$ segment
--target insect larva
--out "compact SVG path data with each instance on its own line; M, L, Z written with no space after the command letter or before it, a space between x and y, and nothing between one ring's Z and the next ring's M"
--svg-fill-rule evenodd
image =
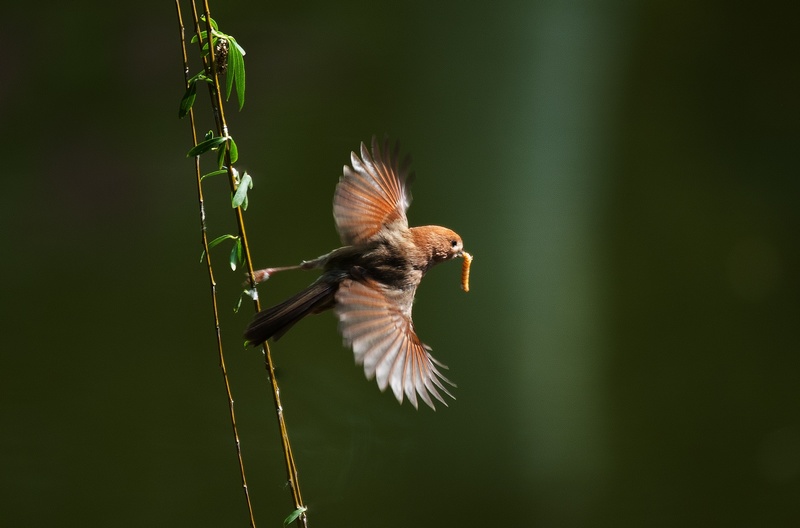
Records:
M471 263L473 259L472 255L466 252L463 252L463 258L461 280L461 287L465 292L469 292L469 276Z

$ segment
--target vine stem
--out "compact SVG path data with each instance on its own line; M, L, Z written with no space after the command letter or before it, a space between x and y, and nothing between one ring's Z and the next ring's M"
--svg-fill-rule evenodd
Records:
M297 467L293 456L274 366L269 345L265 342L262 347L265 366L272 390L273 399L278 421L287 475L287 481L292 493L295 509L303 512L295 519L299 527L307 528L308 524L306 510L300 490ZM232 427L234 432L242 482L245 493L251 526L255 528L255 524L249 492L246 481L240 443L235 420L234 406L223 355L216 297L216 284L214 280L207 239L203 203L199 157L196 157L197 184L200 207L202 234L212 292L212 300L220 363L228 397ZM206 73L213 82L209 87L213 112L219 137L229 137L228 129L225 117L221 90L215 62L216 58L211 42L212 29L210 11L208 0L203 0L203 9L207 34L209 42L209 52L203 60ZM238 206L235 210L238 231L251 289L255 290L256 285L253 279L253 268L242 209ZM230 141L225 143L225 160L231 192L235 192L238 182L230 157ZM202 55L203 42L196 0L192 0L193 17L195 32ZM189 71L179 1L176 1L181 29L181 43L183 50L185 74L188 82ZM197 136L193 113L190 112L193 138L193 144L197 145ZM257 295L253 295L253 301L256 312L260 311L260 303Z
M195 161L196 187L198 198L200 222L201 226L201 240L204 251L211 294L211 299L218 355L229 406L229 415L236 448L237 459L251 527L256 527L253 509L246 477L234 406L234 402L225 363L217 299L217 287L214 275L209 247L205 217L204 199L201 178L200 158L196 155ZM185 42L185 31L182 14L180 7L180 0L176 0L176 5L184 69L185 83L188 87L189 75L188 57ZM193 145L197 145L197 133L193 109L190 109L188 115L190 123Z

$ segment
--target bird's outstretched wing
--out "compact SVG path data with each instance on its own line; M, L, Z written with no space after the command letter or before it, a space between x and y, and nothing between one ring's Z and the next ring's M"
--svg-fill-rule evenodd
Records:
M351 152L351 166L345 165L334 195L333 210L336 226L343 244L350 245L362 243L370 239L385 228L408 228L406 211L411 201L409 189L413 177L409 172L410 158L399 161L399 146L391 150L388 138L384 140L382 148L373 135L371 155L362 141L359 156Z
M411 317L411 307L414 292L390 289L370 280L363 282L347 279L342 282L336 295L336 313L339 319L340 330L347 344L353 348L357 365L362 363L367 379L376 378L380 389L385 390L389 385L400 404L405 395L416 409L418 396L429 406L435 410L431 395L447 406L439 391L453 397L441 381L454 385L442 375L437 366L447 368L432 357L429 352L430 348L423 344L415 333Z

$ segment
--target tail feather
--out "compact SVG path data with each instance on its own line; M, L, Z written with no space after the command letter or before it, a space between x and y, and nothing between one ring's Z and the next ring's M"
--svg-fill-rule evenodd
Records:
M338 284L325 281L317 281L304 290L283 302L277 305L263 310L256 314L250 324L245 331L244 336L247 342L252 345L257 345L271 338L277 340L283 335L295 324L307 315L321 312L333 307L335 294Z

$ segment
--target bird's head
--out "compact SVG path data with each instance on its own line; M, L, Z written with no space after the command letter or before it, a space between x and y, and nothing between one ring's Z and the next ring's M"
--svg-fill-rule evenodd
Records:
M444 261L463 256L463 242L460 236L450 229L438 226L424 226L422 227L412 228L416 245L422 249L429 259L430 266Z

